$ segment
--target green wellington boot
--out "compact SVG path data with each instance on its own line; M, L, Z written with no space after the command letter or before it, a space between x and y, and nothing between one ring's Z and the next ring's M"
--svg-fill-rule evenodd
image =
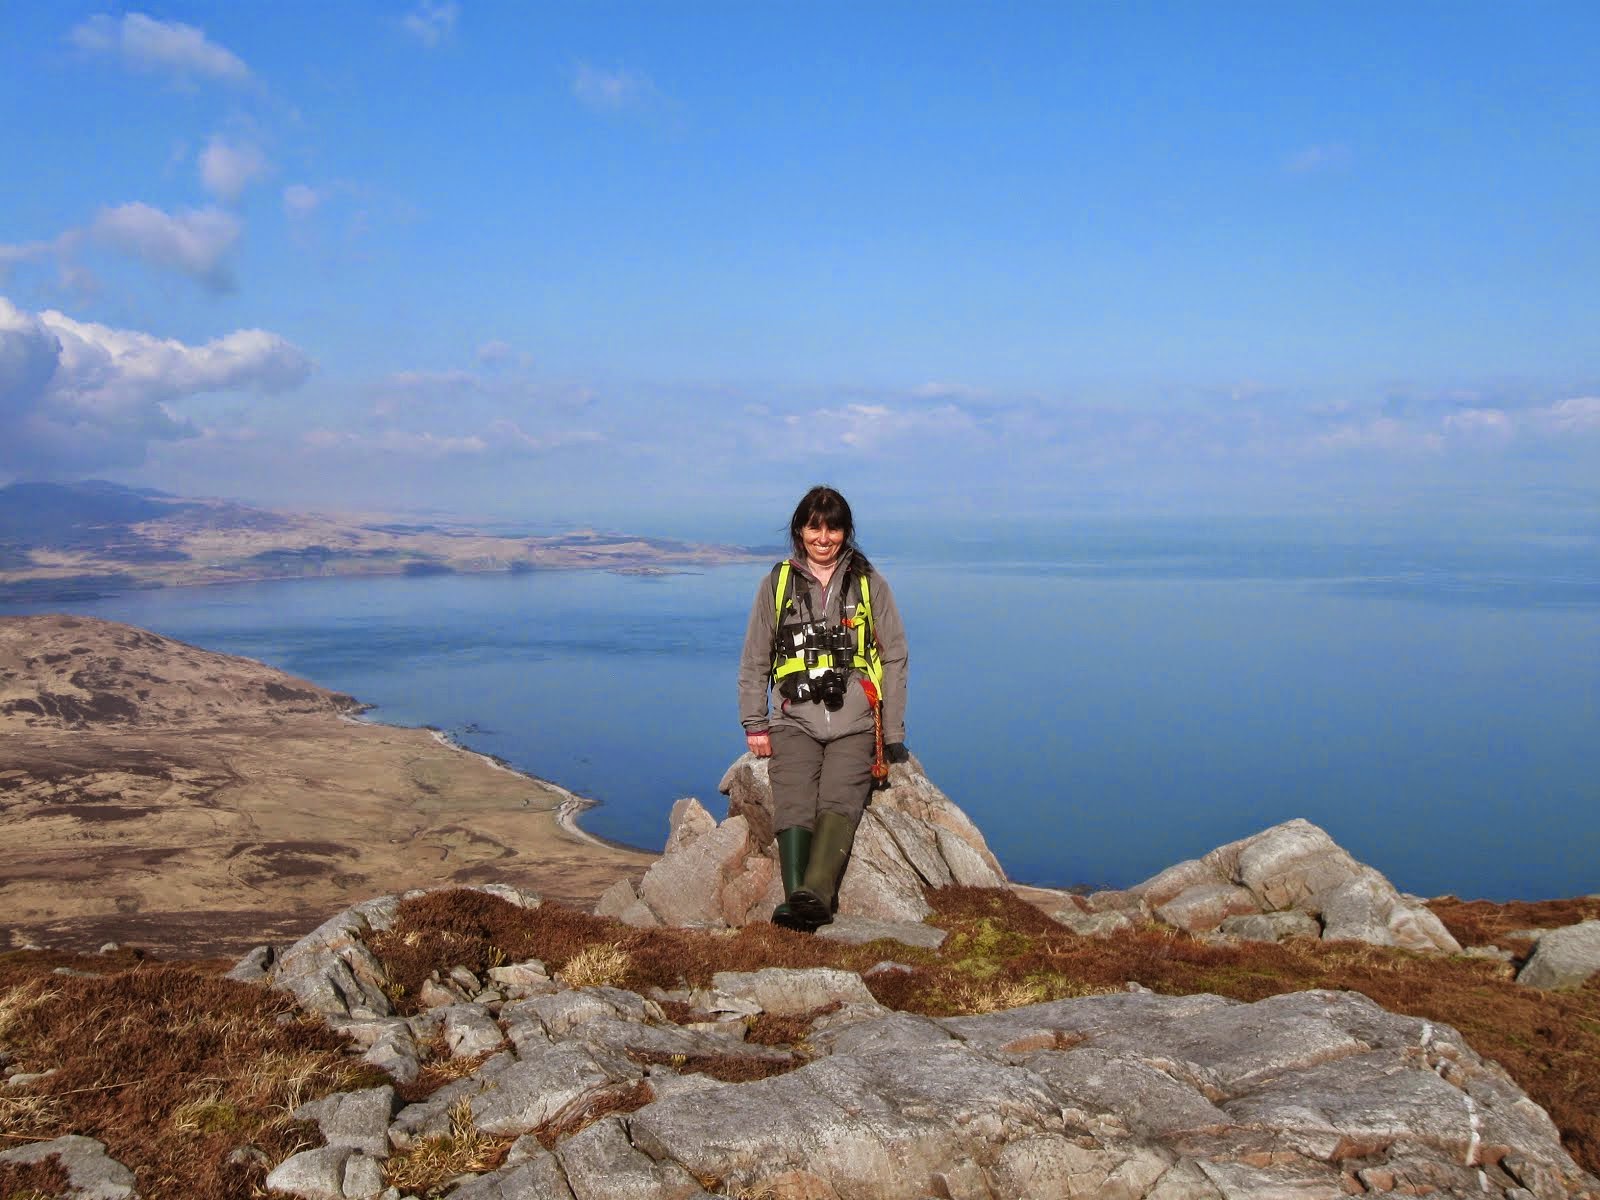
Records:
M826 812L818 815L808 867L801 886L788 894L788 908L791 914L817 927L831 922L839 885L854 839L856 823L846 816Z
M809 861L813 835L812 831L801 827L792 827L780 831L776 834L784 893L787 898L801 886ZM772 915L772 923L802 932L812 932L816 926L799 918L786 901L777 905Z

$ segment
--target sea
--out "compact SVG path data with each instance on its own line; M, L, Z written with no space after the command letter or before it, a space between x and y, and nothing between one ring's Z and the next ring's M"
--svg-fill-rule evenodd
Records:
M912 644L908 743L934 782L974 819L1013 880L1048 886L1121 887L1291 817L1308 818L1406 892L1504 900L1600 893L1600 519L1590 512L1534 519L1421 523L1377 518L1212 519L1112 518L994 522L907 521L862 529L863 544L894 589ZM133 623L208 648L258 659L370 703L375 721L437 727L466 745L598 801L581 822L597 835L650 850L663 846L671 803L692 794L721 816L720 777L744 749L735 696L736 659L763 561L648 575L588 571L329 579L134 592L48 607Z

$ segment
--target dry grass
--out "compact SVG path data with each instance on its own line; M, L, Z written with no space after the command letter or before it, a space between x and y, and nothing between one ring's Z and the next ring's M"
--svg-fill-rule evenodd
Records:
M615 943L596 943L576 953L558 973L559 981L569 987L616 986L627 978L631 965L628 953Z
M586 1098L579 1104L561 1113L533 1130L533 1134L545 1149L553 1149L557 1143L609 1115L633 1112L652 1102L655 1097L651 1084L644 1080L638 1080L630 1083L618 1085Z
M441 1136L417 1139L408 1147L392 1155L385 1163L384 1172L387 1184L416 1196L431 1197L439 1195L445 1184L464 1173L481 1173L497 1169L503 1162L515 1138L484 1134L473 1125L470 1103L464 1098L452 1106L450 1112L450 1133Z
M26 1071L54 1070L54 1074L6 1094L0 1145L79 1132L102 1140L113 1157L134 1171L140 1193L152 1200L170 1196L248 1197L258 1192L266 1169L258 1165L226 1163L228 1155L241 1145L255 1145L274 1163L314 1142L313 1128L287 1116L306 1099L371 1082L372 1071L342 1054L343 1040L318 1021L298 1016L289 998L173 965L138 964L95 979L47 974L55 958L18 953L0 956L4 1039ZM106 964L86 959L78 967Z
M1428 906L1441 920L1463 946L1494 944L1506 949L1523 950L1530 948L1532 939L1511 939L1510 934L1532 929L1552 929L1586 920L1600 919L1600 899L1584 897L1549 901L1513 901L1501 903L1486 901L1463 901L1454 897L1445 897L1428 902Z
M628 1051L630 1057L643 1065L669 1065L681 1074L704 1074L724 1082L733 1083L750 1082L786 1073L808 1062L805 1056L796 1054L781 1058L758 1058L750 1055L678 1054L636 1048Z
M486 1051L472 1056L450 1057L442 1031L433 1038L417 1046L422 1062L417 1077L409 1083L394 1083L395 1096L404 1103L413 1103L422 1101L447 1084L472 1075L493 1055L494 1051Z
M0 1196L13 1200L52 1200L67 1193L71 1178L55 1156L40 1162L26 1165L7 1163L0 1164Z

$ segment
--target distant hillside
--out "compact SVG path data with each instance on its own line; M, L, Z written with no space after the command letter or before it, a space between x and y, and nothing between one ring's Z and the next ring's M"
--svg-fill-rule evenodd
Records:
M71 483L16 483L0 489L0 601L43 602L88 598L126 589L341 575L414 575L572 568L654 569L744 560L753 556L745 549L589 531L550 536L492 534L450 522L422 524L265 510L225 500L182 497L100 481Z

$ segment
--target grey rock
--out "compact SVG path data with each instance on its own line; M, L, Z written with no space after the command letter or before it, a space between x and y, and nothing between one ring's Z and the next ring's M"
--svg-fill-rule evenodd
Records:
M515 1146L503 1169L480 1176L449 1192L450 1200L575 1200L559 1162L554 1155L535 1144L536 1153L529 1151L518 1157Z
M652 1052L658 1054L691 1056L706 1055L784 1061L789 1059L788 1053L773 1047L748 1044L730 1032L693 1030L674 1025L650 1025L612 1018L600 1018L584 1024L572 1035L586 1046L625 1054L630 1051Z
M674 802L669 815L669 832L664 851L669 854L685 848L717 827L717 822L710 812L694 797L684 797Z
M1417 951L1441 951L1458 954L1460 946L1433 913L1422 906L1407 904L1378 872L1363 866L1356 875L1327 890L1307 898L1303 907L1321 916L1324 940L1358 940L1377 945L1389 945Z
M1307 913L1296 910L1245 915L1227 918L1221 923L1220 932L1247 941L1272 942L1299 937L1316 939L1322 937L1322 927L1318 921Z
M725 995L749 1001L761 1011L781 1016L799 1015L838 1001L868 1009L883 1010L857 973L830 968L774 968L750 972L718 972L713 975L713 988Z
M226 973L226 978L241 982L260 982L266 979L275 957L272 946L262 945L253 948L244 955L235 966ZM116 943L108 943L109 946L115 947ZM102 947L102 953L107 952Z
M0 1163L23 1165L39 1163L55 1157L68 1175L73 1200L138 1200L133 1172L108 1156L105 1145L97 1140L79 1135L66 1135L51 1140L32 1143L0 1152Z
M666 925L691 925L714 926L727 924L721 890L729 879L742 874L746 858L758 853L751 843L748 826L743 817L731 817L716 828L652 864L638 886L640 900Z
M483 982L471 971L465 967L457 965L449 969L448 975L451 982L469 996L475 994L483 989Z
M443 1009L468 1002L467 993L451 981L430 978L424 981L419 988L417 997L418 1003L428 1009Z
M1589 920L1574 925L1543 932L1532 955L1517 977L1517 982L1533 987L1555 989L1580 986L1600 970L1600 920Z
M421 1051L409 1026L400 1023L383 1031L362 1056L363 1061L386 1072L399 1083L406 1084L414 1081L421 1072Z
M271 987L291 992L302 1009L321 1014L370 1018L392 1015L393 1009L381 988L383 969L362 941L375 927L369 923L368 913L382 915L387 909L375 900L335 915L283 952L276 961L270 976ZM390 922L394 910L387 908Z
M556 1151L574 1200L691 1200L708 1195L684 1167L675 1162L651 1157L635 1148L621 1122L612 1117L596 1123L568 1139ZM692 1104L697 1097L685 1097L679 1102ZM718 1096L718 1091L699 1095Z
M1099 1146L1085 1146L1075 1139L1057 1134L1041 1134L1008 1143L1001 1151L990 1173L1002 1195L1024 1197L1030 1200L1068 1200L1091 1196L1101 1200L1140 1200L1169 1169L1173 1157L1154 1148L1134 1147L1121 1151Z
M529 1017L537 1019L553 1039L560 1039L585 1022L602 1018L617 1018L641 1022L661 1021L665 1019L659 1006L631 991L609 987L571 988L554 994L508 1004L502 1009L501 1018L508 1021Z
M596 915L619 920L634 906L640 903L637 892L632 882L627 879L619 879L602 893L594 909Z
M473 1002L449 1006L438 1010L442 1016L445 1041L452 1058L466 1058L498 1050L505 1040L500 1028L484 1006Z
M265 1182L268 1190L299 1197L303 1200L345 1200L344 1185L344 1171L346 1163L356 1152L348 1147L326 1146L293 1154L269 1173Z
M674 807L667 849L637 885L610 889L597 910L631 925L734 926L769 918L773 907L782 897L773 843L773 817L766 761L747 754L732 765L720 785L730 798L728 819L716 825L697 800L680 800ZM876 793L857 832L853 852L841 884L839 906L842 914L887 922L921 922L929 913L923 888L949 885L1004 886L1005 877L974 824L931 783L914 760L892 766L889 790Z
M514 1063L496 1075L490 1086L471 1100L474 1126L490 1134L522 1134L535 1130L615 1083L642 1076L643 1072L615 1056L597 1054L585 1046L560 1042L535 1058Z
M1218 929L1226 919L1248 916L1246 894L1256 909L1271 915L1290 910L1318 920L1322 938L1356 940L1426 952L1460 953L1460 946L1423 902L1402 895L1376 869L1360 864L1319 827L1298 818L1215 849L1198 859L1176 864L1125 893L1097 893L1088 898L1088 906L1095 912L1119 911L1137 920L1135 905L1144 904L1159 918L1195 933ZM1256 923L1222 930L1232 936L1259 939L1266 929ZM1295 936L1310 929L1302 923L1293 935L1281 929L1278 936Z
M871 1053L894 1049L910 1053L920 1053L924 1048L950 1043L955 1036L932 1018L904 1012L891 1012L875 1019L856 1022L823 1030L808 1037L807 1042L816 1052L827 1054L842 1054Z
M347 1200L372 1200L384 1192L386 1185L383 1169L379 1161L360 1153L355 1153L346 1161L342 1181L342 1191Z
M1143 1059L1091 1047L1067 1051L1044 1051L1026 1060L1026 1067L1043 1079L1075 1121L1087 1125L1097 1114L1115 1116L1119 1132L1157 1139L1209 1132L1234 1124L1234 1119L1211 1102L1194 1082Z
M292 1115L298 1119L316 1121L328 1146L351 1148L376 1158L386 1157L389 1151L388 1129L394 1109L394 1090L386 1085L360 1091L332 1094L319 1100L300 1105Z
M541 960L533 959L525 962L490 968L487 973L489 979L494 983L507 987L519 987L539 985L550 982L549 974L545 964Z
M721 1190L757 1190L768 1177L784 1171L808 1171L823 1177L838 1194L910 1200L926 1195L924 1181L968 1159L981 1158L986 1147L1032 1133L1060 1131L1059 1106L1040 1079L1026 1071L996 1063L954 1042L909 1055L899 1049L823 1059L793 1072L733 1088L659 1101L634 1113L629 1122L634 1144L653 1159L680 1162L698 1179Z
M1108 937L1133 927L1134 921L1126 913L1118 911L1090 912L1073 907L1069 907L1051 913L1053 918L1081 936Z
M1236 1002L1209 995L1171 997L1145 992L1126 992L1090 997L1052 1001L981 1016L941 1018L937 1022L941 1028L984 1053L1021 1060L1041 1050L1060 1048L1063 1041L1075 1044L1094 1035L1167 1023L1180 1023L1215 1010L1234 1007Z
M1259 905L1250 891L1235 885L1213 882L1193 884L1169 900L1155 907L1155 915L1159 920L1194 933L1215 930L1228 918L1259 912Z

